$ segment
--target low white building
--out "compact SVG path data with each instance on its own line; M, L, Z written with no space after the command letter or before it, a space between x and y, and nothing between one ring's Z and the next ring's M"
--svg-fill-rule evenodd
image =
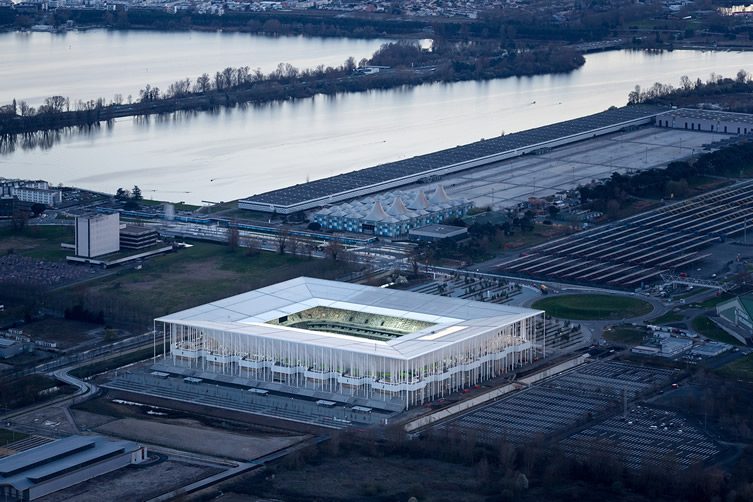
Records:
M45 189L25 187L20 187L16 188L13 188L12 193L18 200L26 202L43 204L49 207L53 207L59 205L62 201L62 191L54 189Z
M40 203L52 207L59 205L62 201L62 191L59 189L51 189L48 182L43 180L32 180L6 179L0 178L0 196L10 196L14 197L20 201L32 203Z

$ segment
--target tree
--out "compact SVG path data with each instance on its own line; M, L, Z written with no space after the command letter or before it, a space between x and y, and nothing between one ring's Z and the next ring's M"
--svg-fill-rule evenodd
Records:
M556 218L556 217L560 211L560 210L557 206L552 204L548 207L548 211L550 215L551 218Z
M329 257L333 262L337 262L343 256L345 249L341 242L335 240L331 240L328 244L325 249L325 255Z
M61 113L64 111L67 99L62 96L53 96L45 99L44 105L41 106L39 111L49 113Z
M611 218L615 218L618 214L620 209L620 205L618 201L614 199L608 199L606 208L608 216Z
M234 222L228 230L228 246L231 252L235 252L235 251L239 246L240 237L239 235L239 231L236 224Z
M287 247L289 235L289 229L285 227L281 227L278 232L276 236L276 240L277 248L279 254L284 254Z
M131 199L137 202L143 200L143 197L140 188L136 185L135 184L131 192Z
M633 91L630 92L628 96L628 104L637 104L641 102L641 90L639 85L636 85Z
M128 199L125 203L124 205L124 209L129 210L137 210L141 207L140 206L136 201L132 199Z
M36 217L40 215L44 212L47 207L45 204L39 203L33 203L31 206L31 210L34 217Z
M12 218L12 225L14 230L23 231L28 223L29 213L26 209L17 208L13 211Z
M115 199L121 201L125 201L129 199L130 197L130 192L121 187L116 190Z
M208 93L211 89L211 79L207 73L204 73L196 79L195 90L201 93Z
M23 100L18 102L18 106L19 114L23 117L34 116L35 112L34 108L30 106Z

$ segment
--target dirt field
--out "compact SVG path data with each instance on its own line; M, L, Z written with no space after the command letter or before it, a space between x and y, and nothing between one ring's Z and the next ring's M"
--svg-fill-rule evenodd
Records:
M129 466L39 499L38 502L53 502L74 501L78 502L129 501L141 501L149 499L199 480L221 471L223 469L202 465L198 465L172 460L167 460L152 465L136 466Z
M172 420L168 423L127 418L112 421L99 426L95 430L100 433L146 443L219 457L248 461L297 443L305 439L305 436L241 435L204 426L197 421L186 419Z

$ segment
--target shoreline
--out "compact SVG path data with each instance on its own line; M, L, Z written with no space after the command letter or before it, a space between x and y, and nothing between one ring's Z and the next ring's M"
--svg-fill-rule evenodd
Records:
M64 110L66 98L62 97L58 107L34 114L22 115L13 108L0 117L0 138L7 140L18 135L59 130L74 127L91 127L117 118L168 114L180 111L204 111L221 107L229 108L242 104L260 104L310 98L317 95L331 95L415 87L429 83L451 83L467 81L479 81L550 74L566 74L581 68L586 60L580 53L567 49L549 47L547 51L543 50L524 52L503 59L508 65L484 68L481 74L468 70L455 71L454 65L467 65L475 59L455 59L436 64L426 61L405 61L396 67L374 67L377 71L373 73L361 72L358 68L345 66L291 76L270 74L262 77L251 77L228 86L217 87L202 91L185 91L179 95L160 98L158 88L152 97L145 95L136 103L120 104L89 101L86 108L73 111ZM530 58L546 58L531 63ZM147 83L146 92L151 87Z

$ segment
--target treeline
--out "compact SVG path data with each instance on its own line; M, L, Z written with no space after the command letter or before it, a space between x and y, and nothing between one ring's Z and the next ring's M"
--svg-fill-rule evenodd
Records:
M4 379L0 382L0 407L6 410L18 409L39 402L49 399L55 395L62 393L69 394L76 390L74 387L62 384L49 376L36 374L12 380Z
M700 155L697 159L688 161L676 161L669 164L666 169L648 169L632 175L614 173L606 182L595 182L578 188L582 202L590 205L592 209L614 216L633 198L638 197L642 198L663 199L683 198L691 194L690 181L703 176L712 176L735 177L748 176L753 165L753 143L746 142L728 146L716 151Z
M69 21L82 26L104 26L114 29L150 29L164 31L189 30L225 30L268 35L304 35L308 36L370 38L389 36L398 37L431 34L432 24L436 22L431 19L403 19L386 16L338 16L336 12L314 11L262 12L244 12L228 10L222 15L203 14L191 12L170 13L161 8L145 8L133 7L128 10L108 11L88 9L56 9L50 16L47 11L37 14L21 13L9 8L0 8L0 25L28 28L39 22L45 21L59 27ZM459 19L449 23L465 24L467 20Z
M486 222L482 223L475 222L469 226L461 219L452 219L445 222L446 224L468 228L467 238L459 242L452 239L444 239L434 242L420 242L416 248L414 260L418 263L428 262L433 264L436 260L451 259L468 262L476 262L492 257L507 244L516 233L524 234L532 232L535 228L535 213L529 209L519 214L508 213L507 220L497 223ZM551 206L558 212L558 208Z
M588 4L578 8L567 18L557 19L559 13L558 6L537 5L535 9L507 8L483 9L477 19L454 17L446 18L405 16L400 2L394 2L386 14L369 14L352 11L343 17L342 12L317 9L267 12L246 12L228 9L221 15L205 14L183 11L172 14L160 8L145 8L133 7L127 10L107 11L88 9L57 9L53 12L20 12L10 8L0 8L0 25L28 28L34 24L42 21L59 26L70 20L78 25L89 26L104 26L115 29L198 30L229 30L270 35L299 35L333 37L355 37L359 38L421 36L450 40L484 39L501 41L522 40L580 42L602 39L633 22L655 17L659 7L654 4L623 5L618 9L592 9Z
M679 100L690 97L703 98L735 93L753 93L753 78L746 70L740 69L734 79L712 73L708 80L703 81L699 78L694 81L687 76L681 76L679 87L675 87L669 84L656 83L645 91L638 86L628 94L628 105L641 104L658 104L673 105Z
M440 81L445 82L572 71L586 62L579 53L564 47L545 47L533 50L506 50L492 44L437 45L437 51L424 51L414 44L400 42L382 45L371 60L362 59L360 65L390 62L391 70L368 75L357 72L358 65L352 56L338 67L321 66L302 70L281 62L275 70L267 74L258 69L228 67L211 75L205 73L193 80L189 78L177 80L165 90L146 84L137 97L116 95L108 104L104 98L71 103L70 99L60 96L50 97L36 110L22 101L0 107L0 136L61 128L69 126L87 126L119 117L173 112L180 110L199 110L250 102L255 103L312 97L317 94L331 94L393 88Z
M72 307L64 309L64 318L68 320L73 320L86 322L96 324L105 324L104 316L104 312L100 310L97 314L86 309L82 304L78 304Z
M599 439L593 440L591 453L577 458L563 453L553 441L542 441L516 445L503 440L492 443L482 443L472 432L465 435L436 433L423 435L420 439L407 440L401 431L393 430L382 440L374 434L335 433L328 442L290 454L279 464L270 467L262 474L235 482L229 488L235 493L291 500L303 500L314 494L297 491L284 482L304 469L307 476L320 474L325 476L345 460L369 459L375 472L403 463L415 467L425 461L425 472L419 467L412 479L406 473L393 483L385 476L363 480L360 491L364 499L381 501L423 499L443 489L448 500L459 497L458 490L465 490L464 497L494 501L601 501L606 500L657 501L696 501L723 500L734 502L753 499L753 447L744 447L730 473L696 464L685 471L672 455L647 461L640 469L629 469L617 453L617 448L605 448ZM441 479L436 476L421 478L438 467L444 475Z

